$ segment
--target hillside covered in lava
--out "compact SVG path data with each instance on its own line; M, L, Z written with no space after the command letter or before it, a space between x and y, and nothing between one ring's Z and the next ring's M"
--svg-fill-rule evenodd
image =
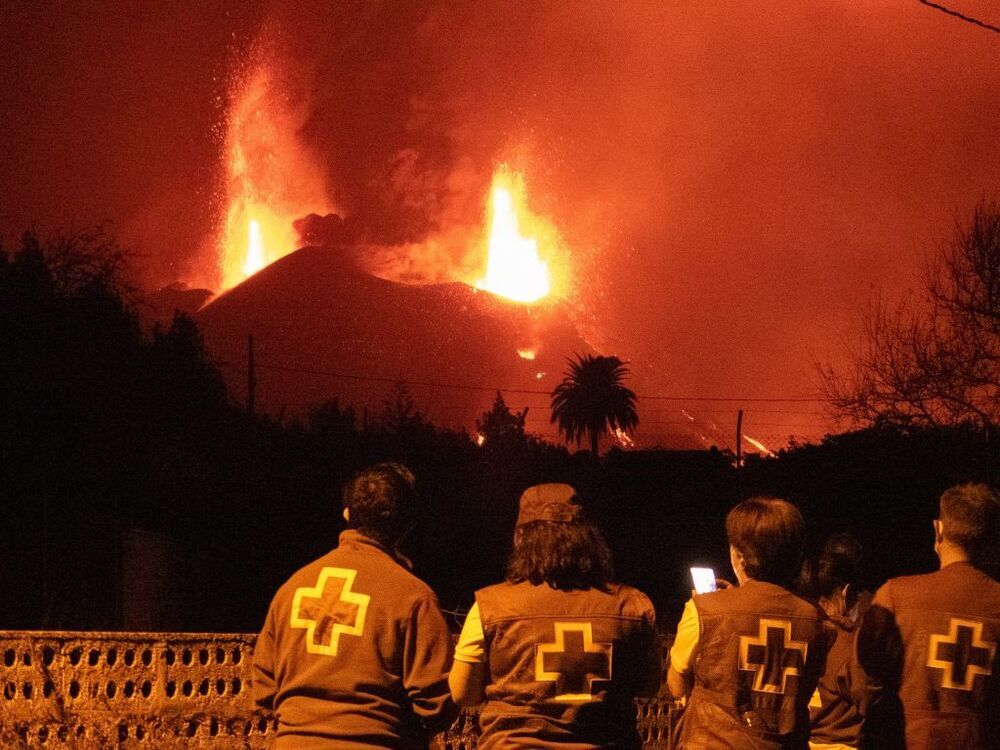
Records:
M566 304L551 298L531 306L510 301L459 282L416 286L380 279L358 269L351 260L350 246L305 247L275 262L210 302L196 314L208 351L221 362L231 393L238 397L247 395L248 336L253 335L257 408L275 415L303 413L312 406L335 398L358 409L378 409L400 381L405 383L418 409L438 425L473 429L475 417L488 407L499 387L512 392L508 403L548 407L547 393L560 381L567 357L592 350L573 327ZM540 431L548 421L548 409L535 414L529 427Z

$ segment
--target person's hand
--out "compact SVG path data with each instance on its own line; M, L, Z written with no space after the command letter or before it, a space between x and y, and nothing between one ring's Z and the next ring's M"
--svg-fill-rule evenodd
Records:
M723 590L736 587L736 585L728 581L728 580L716 578L715 581L716 586L716 590ZM692 588L691 591L691 597L693 598L698 592Z

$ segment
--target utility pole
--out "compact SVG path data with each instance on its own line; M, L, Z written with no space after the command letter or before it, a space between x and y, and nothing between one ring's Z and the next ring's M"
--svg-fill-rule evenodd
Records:
M248 346L247 387L246 408L248 416L252 416L255 408L255 397L256 383L254 353L254 344L253 333L248 334Z
M743 411L741 408L738 412L736 427L736 464L738 468L742 466L742 431Z

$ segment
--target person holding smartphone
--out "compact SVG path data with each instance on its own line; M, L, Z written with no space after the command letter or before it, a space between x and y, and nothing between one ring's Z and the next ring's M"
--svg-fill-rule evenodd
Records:
M726 520L731 562L739 585L693 596L685 608L670 655L667 686L675 697L687 701L680 731L679 750L716 750L721 747L745 750L807 750L810 733L808 704L825 666L827 655L836 633L820 606L796 595L791 589L803 559L805 523L797 508L783 499L759 497L744 501L731 510Z
M661 685L662 667L653 606L645 595L631 587L613 582L611 554L598 528L585 517L572 486L552 483L533 486L522 494L506 581L477 591L457 645L449 683L454 701L463 706L481 705L479 750L498 748L550 748L638 750L641 744L635 725L634 697L652 697Z

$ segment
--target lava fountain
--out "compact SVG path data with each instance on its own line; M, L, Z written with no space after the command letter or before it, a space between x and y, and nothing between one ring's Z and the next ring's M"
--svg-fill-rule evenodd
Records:
M549 264L539 255L539 239L554 240L554 232L543 220L531 214L527 207L523 178L505 169L500 169L495 173L492 183L487 214L489 231L486 240L487 263L484 276L475 283L476 287L518 302L533 303L547 296L552 288Z
M224 180L221 198L224 212L219 243L219 272L222 288L228 289L297 248L298 238L292 224L294 220L308 213L324 214L332 211L322 173L316 166L319 162L297 136L307 114L293 86L278 75L283 68L276 54L259 52L248 72L234 80L232 100L225 119Z
M250 276L260 270L266 265L264 245L259 221L251 219L248 224L248 237L246 257L245 261L242 267L243 272L246 276Z

